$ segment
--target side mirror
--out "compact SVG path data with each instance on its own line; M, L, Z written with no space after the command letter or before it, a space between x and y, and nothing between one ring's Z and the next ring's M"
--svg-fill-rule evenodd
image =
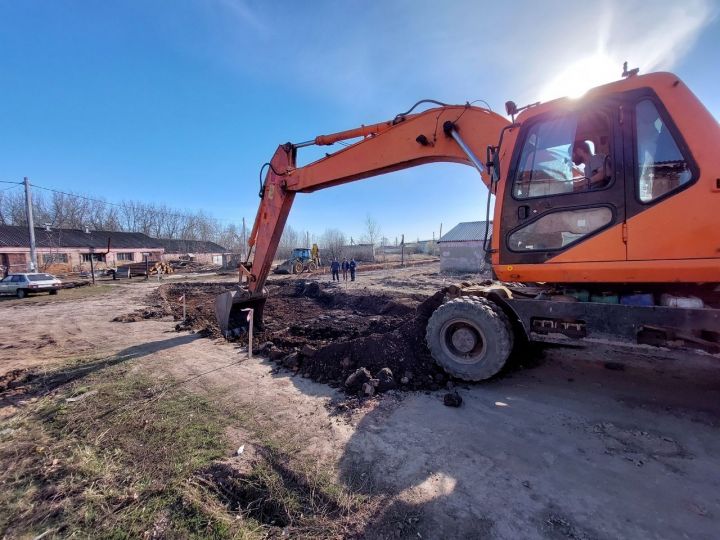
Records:
M506 113L510 116L514 116L518 113L518 109L516 104L512 101L507 101L505 104Z

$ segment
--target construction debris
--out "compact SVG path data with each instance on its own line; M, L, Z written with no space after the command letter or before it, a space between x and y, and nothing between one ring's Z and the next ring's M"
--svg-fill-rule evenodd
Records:
M456 392L451 392L444 395L443 401L445 406L452 407L460 407L463 401L461 396Z
M179 259L167 261L174 271L185 273L192 273L215 272L221 269L223 267L217 264L203 263L196 261L184 260Z
M126 277L145 276L161 274L170 274L174 273L173 267L169 263L162 261L142 261L118 266L115 270L116 275L119 277Z
M360 368L348 376L345 382L345 387L351 392L355 392L362 388L369 382L372 377L370 372L365 368Z
M167 263L162 261L158 261L149 269L150 275L155 275L159 273L164 274L172 274L174 271L173 267Z
M131 313L117 316L112 319L112 322L123 322L128 323L151 319L161 319L172 314L172 312L166 310L161 307L153 307L145 309L141 309Z

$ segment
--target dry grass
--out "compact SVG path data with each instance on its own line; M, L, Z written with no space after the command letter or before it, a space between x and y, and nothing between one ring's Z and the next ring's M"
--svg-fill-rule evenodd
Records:
M45 293L32 294L20 300L14 296L4 295L0 296L0 301L4 307L15 305L19 305L54 302L77 300L108 293L112 290L112 285L101 284L93 286L91 285L73 288L63 289L59 290L57 295L52 295Z
M337 481L332 469L296 453L295 442L265 422L257 424L255 412L240 409L228 416L208 400L177 387L161 386L125 365L106 368L54 389L26 404L20 413L0 425L0 537L32 537L47 532L44 538L87 537L120 538L257 538L284 536L311 538L337 538L357 535L372 504ZM225 435L230 424L248 433L248 453L235 457Z

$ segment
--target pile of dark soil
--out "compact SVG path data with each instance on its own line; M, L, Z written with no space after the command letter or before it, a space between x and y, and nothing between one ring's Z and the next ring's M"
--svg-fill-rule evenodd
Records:
M209 337L222 337L214 315L214 303L215 297L225 292L236 288L238 284L234 283L179 283L165 284L159 287L151 300L154 304L162 306L175 320L180 321L176 326L176 330L189 330L197 332ZM182 321L183 309L183 296L185 301L186 311L186 319Z
M283 280L268 286L269 295L264 312L264 328L254 334L254 349L284 367L316 381L344 387L349 376L361 368L368 370L369 383L375 386L369 393L395 387L403 389L437 389L446 384L447 376L433 361L425 343L425 330L429 316L443 302L444 292L440 292L419 302L418 297L395 297L384 294L336 292L326 285L302 280ZM177 283L160 286L157 295L167 309L179 320L182 313L182 295L186 298L187 320L176 328L194 330L213 337L221 337L212 309L215 296L235 287L235 283ZM346 389L352 393L363 393L363 385L349 384ZM247 339L245 334L236 339L241 343Z
M446 374L433 361L425 342L425 331L429 316L443 302L444 292L438 292L418 305L411 315L406 317L390 332L376 333L349 340L333 342L314 352L301 349L299 353L298 370L304 375L321 382L329 382L345 385L349 391L357 390L362 392L362 387L357 388L357 383L347 379L361 368L367 369L373 379L378 379L381 383L389 370L396 386L409 389L436 389L445 384L448 379ZM385 388L394 386L385 384Z
M160 319L167 316L172 315L171 310L161 307L153 307L145 309L139 310L128 314L116 316L112 320L112 322L137 322L142 320L155 319Z

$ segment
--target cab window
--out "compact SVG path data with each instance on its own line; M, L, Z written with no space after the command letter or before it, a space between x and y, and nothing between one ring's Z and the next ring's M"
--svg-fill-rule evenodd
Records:
M532 126L528 132L521 152L513 188L513 194L516 199L550 196L602 189L610 184L612 172L610 152L611 124L609 115L603 111L594 111L586 113L574 114L539 122Z
M562 249L588 235L605 227L611 223L613 219L612 211L606 206L593 208L551 212L532 222L511 234L508 240L508 245L512 251L537 251Z
M635 108L635 116L637 144L637 162L638 196L641 202L648 203L668 193L678 189L692 180L692 174L688 162L682 154L676 142L651 99L638 102Z

